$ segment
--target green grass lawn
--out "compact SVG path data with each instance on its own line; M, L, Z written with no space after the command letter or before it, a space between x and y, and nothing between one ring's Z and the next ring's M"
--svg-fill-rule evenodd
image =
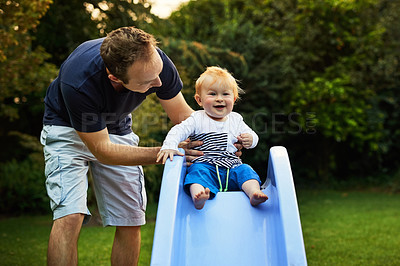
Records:
M335 192L299 191L298 200L302 223L307 258L309 265L400 265L400 194L388 194L369 192Z
M400 245L400 194L389 194L369 192L307 191L303 190L298 192L298 199L308 263L310 265L400 265L400 257L399 253ZM45 265L48 235L50 230L51 216L32 217L4 218L0 220L0 265ZM115 229L111 227L104 228L100 226L86 226L82 229L79 244L79 259L80 265L110 265L109 258ZM140 260L140 265L149 265L150 261L153 236L155 223L156 205L150 205L148 209L148 224L142 228L142 250Z
M46 216L20 217L0 219L0 265L9 266L46 265L47 244L52 222L51 214ZM79 259L79 265L90 266L90 265L97 266L110 265L110 257L115 229L114 227L90 226L84 226L81 231L78 247ZM147 224L142 227L142 234L141 253L139 265L150 265L152 244L154 232L157 206L154 204L147 207Z

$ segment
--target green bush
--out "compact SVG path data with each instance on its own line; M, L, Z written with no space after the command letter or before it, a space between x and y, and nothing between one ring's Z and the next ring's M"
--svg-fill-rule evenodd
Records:
M0 193L2 196L0 203L0 213L5 214L40 213L44 213L49 210L49 205L45 187L44 165L42 156L38 153L33 153L26 159L20 162L14 160L0 164Z

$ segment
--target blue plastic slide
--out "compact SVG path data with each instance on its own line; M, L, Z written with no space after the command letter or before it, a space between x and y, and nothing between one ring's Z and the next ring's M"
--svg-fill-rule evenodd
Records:
M268 175L263 189L270 199L256 207L251 206L247 197L244 192L220 192L214 199L207 201L202 210L196 210L190 197L183 190L183 181L186 172L184 157L175 156L172 162L168 160L165 166L160 194L151 261L151 266L210 266L214 265L223 266L231 266L235 265L248 266L269 265L273 266L290 265L307 265L300 220L290 164L287 152L284 147L273 147L270 151L270 156L268 166Z

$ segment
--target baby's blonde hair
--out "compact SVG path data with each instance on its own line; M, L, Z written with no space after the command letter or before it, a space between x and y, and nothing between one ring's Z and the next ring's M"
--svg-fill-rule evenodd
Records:
M206 71L201 74L197 80L195 85L196 95L200 95L201 89L205 86L209 87L211 86L224 87L231 88L234 94L235 101L239 98L239 94L243 94L244 92L238 85L236 80L226 69L215 66L210 66L212 67L207 67Z

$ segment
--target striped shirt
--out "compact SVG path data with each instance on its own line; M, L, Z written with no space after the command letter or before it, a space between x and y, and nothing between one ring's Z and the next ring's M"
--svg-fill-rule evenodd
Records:
M241 115L235 112L230 113L225 121L215 121L206 114L204 110L194 112L191 116L181 123L171 128L162 146L161 150L168 149L178 150L178 144L189 137L193 141L198 140L203 141L203 145L193 148L202 151L204 155L196 158L191 162L206 162L223 167L230 168L242 164L241 160L234 154L237 150L234 145L237 141L237 137L243 133L250 133L253 137L253 143L250 148L254 148L258 142L258 136L250 127L245 124Z

